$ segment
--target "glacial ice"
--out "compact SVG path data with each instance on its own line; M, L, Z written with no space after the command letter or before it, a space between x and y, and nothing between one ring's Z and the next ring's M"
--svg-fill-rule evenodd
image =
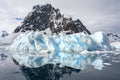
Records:
M110 44L113 50L118 54L120 54L120 42L113 42Z
M20 65L24 65L28 67L34 68L42 66L46 64L61 64L58 66L62 67L67 66L72 67L78 69L83 69L87 66L89 65L93 65L95 69L101 70L104 64L103 65L103 60L97 55L101 55L103 53L110 53L111 48L107 35L103 32L97 32L92 35L88 35L83 33L79 33L68 35L62 34L58 35L48 36L44 34L42 34L38 31L34 32L35 31L33 31L29 32L21 33L13 42L8 48L7 46L7 50L11 51L12 54L13 52L13 57Z
M120 42L115 42L111 43L111 46L115 48L115 49L119 49L120 51Z

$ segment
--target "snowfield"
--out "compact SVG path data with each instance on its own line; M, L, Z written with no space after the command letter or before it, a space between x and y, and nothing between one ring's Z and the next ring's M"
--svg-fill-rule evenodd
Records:
M42 34L38 31L35 32L33 31L29 32L21 33L17 38L16 37L12 44L8 47L7 48L8 51L12 51L10 52L13 53L13 57L20 65L24 65L31 68L34 68L42 66L46 64L61 64L58 66L62 67L67 66L72 67L78 69L83 69L90 65L94 66L95 70L96 69L100 70L105 66L103 65L108 63L104 63L102 56L104 56L107 54L119 52L118 49L119 51L120 46L116 46L119 44L114 44L116 45L115 47L113 42L110 46L109 40L107 36L104 32L97 32L92 35L88 35L83 33L79 33L68 35L62 34L58 35L48 36L44 34Z

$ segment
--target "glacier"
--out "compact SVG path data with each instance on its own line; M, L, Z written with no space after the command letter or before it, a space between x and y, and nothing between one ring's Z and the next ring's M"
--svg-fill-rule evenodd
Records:
M83 33L77 33L68 35L62 34L50 36L44 35L46 34L41 34L41 32L37 31L31 31L29 32L21 33L18 37L14 39L13 43L9 46L8 45L7 50L11 52L13 55L13 59L15 59L20 65L24 65L31 68L36 68L42 66L46 64L60 64L59 67L63 67L65 66L72 67L78 69L84 69L89 65L91 65L95 67L93 68L100 70L104 67L104 63L103 60L100 55L103 53L112 53L112 49L107 36L105 33L100 31L90 35Z

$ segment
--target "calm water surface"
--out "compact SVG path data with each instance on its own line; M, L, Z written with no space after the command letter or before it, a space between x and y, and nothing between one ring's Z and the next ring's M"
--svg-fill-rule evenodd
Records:
M44 76L41 77L41 79L37 79L38 77L35 79L38 80L43 80L47 79L52 80L120 80L120 63L118 62L112 62L112 60L110 61L112 65L107 66L105 67L101 70L97 70L92 67L93 66L89 66L84 70L78 70L71 68L67 67L63 68L60 68L56 66L50 65L49 66L47 65L43 66L38 69L31 69L23 67L19 67L15 64L14 63L9 54L9 53L2 49L0 49L0 80L26 80L25 76L26 77L28 78L26 79L31 79L28 77L34 77L38 76L37 72L38 73ZM117 57L118 61L120 61L120 57ZM41 71L39 72L36 71ZM34 74L33 76L31 75ZM29 72L30 71L32 72Z

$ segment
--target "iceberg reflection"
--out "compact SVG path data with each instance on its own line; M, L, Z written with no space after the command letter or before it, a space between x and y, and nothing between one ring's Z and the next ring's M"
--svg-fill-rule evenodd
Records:
M55 54L48 58L50 59L46 61L50 62L49 63L44 65L38 66L40 67L32 68L22 65L20 65L17 61L13 59L14 62L18 65L19 65L19 66L27 80L60 80L60 78L61 78L66 74L71 74L72 72L76 72L76 73L80 72L80 71L88 66L94 66L95 69L102 70L102 68L106 66L106 65L108 66L112 61L113 60L119 60L120 62L119 58L120 60L120 55L118 54L106 53L108 54L102 54L82 55L74 53L57 53ZM36 60L41 60L41 62L44 62L44 60L42 60L46 58L40 58L42 59L33 59L33 61ZM60 55L64 55L63 54L65 55L62 57L58 56ZM33 65L32 63L29 64ZM34 61L37 62L39 61Z

